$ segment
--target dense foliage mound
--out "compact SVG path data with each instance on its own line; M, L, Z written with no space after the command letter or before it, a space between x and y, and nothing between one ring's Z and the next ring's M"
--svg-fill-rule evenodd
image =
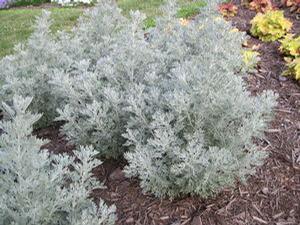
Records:
M209 2L192 21L182 24L176 15L176 7L171 0L166 7L164 16L157 19L155 28L143 31L144 16L138 12L131 13L131 18L124 18L113 2L101 1L96 7L85 14L71 33L63 33L55 40L48 36L49 17L46 12L41 19L36 34L30 39L29 47L1 62L10 73L0 72L5 78L6 92L36 96L32 109L39 112L43 112L51 119L55 114L53 108L60 108L58 120L67 121L62 130L74 144L92 144L103 157L118 157L124 155L128 162L125 172L129 176L137 176L141 181L141 185L145 191L150 191L156 195L173 197L185 194L197 194L208 196L227 186L233 185L236 179L243 179L255 171L255 166L260 165L266 155L254 145L253 138L261 137L271 117L275 101L274 95L270 90L253 97L246 89L242 77L246 71L243 61L242 44L245 40L244 35L238 32L232 32L232 26L218 15L217 8L218 0ZM28 61L29 50L34 57ZM43 103L52 103L51 107ZM36 45L30 46L35 41Z
M281 43L280 50L285 56L285 60L287 61L287 68L283 73L283 75L291 76L298 80L300 79L300 36L296 37L295 38L293 34L287 34L284 39L280 40Z
M82 147L77 151L74 152L74 156L62 155L51 155L45 150L40 150L45 141L37 138L31 135L32 130L32 126L40 117L40 115L26 112L31 100L30 98L25 98L15 97L13 101L13 107L4 104L8 119L0 122L2 133L0 137L0 224L11 225L35 225L39 224L48 225L81 225L85 224L94 225L113 225L115 220L114 211L114 207L108 207L101 201L97 207L89 197L91 190L95 188L104 188L96 179L91 177L91 169L102 163L93 157L96 152L90 147ZM75 159L80 162L75 164Z
M263 14L262 13L258 13L251 21L252 26L250 31L253 36L257 37L261 40L266 42L275 41L283 37L289 32L292 27L292 22L291 22L287 19L284 16L283 11L275 10L270 10Z
M283 73L283 75L290 76L294 77L296 80L300 80L300 57L298 57L293 60L289 62L288 61L287 67L287 71L286 69Z
M50 27L51 23L50 16L50 12L43 11L43 15L37 19L37 21L34 32L26 45L20 45L16 46L16 54L8 56L1 60L0 65L0 77L3 84L0 91L2 100L3 101L11 100L14 95L27 96L33 97L33 100L30 106L30 110L35 113L43 113L42 117L38 122L38 126L44 126L49 124L57 115L56 110L61 104L62 98L55 93L55 91L49 82L56 72L62 70L69 68L71 62L68 61L59 45L54 40L50 33Z
M280 45L280 50L285 56L295 58L300 57L300 36L296 37L295 38L293 34L288 34L283 38L285 39L280 40L281 46Z

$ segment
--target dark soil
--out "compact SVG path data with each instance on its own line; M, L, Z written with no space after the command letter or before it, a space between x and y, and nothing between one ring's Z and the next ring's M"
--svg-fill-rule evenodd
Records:
M279 95L275 118L266 134L265 139L258 141L260 148L268 152L270 156L262 167L258 169L256 174L248 179L247 184L237 184L236 188L225 190L215 198L205 199L198 197L190 197L174 200L160 200L148 194L143 193L139 186L138 180L125 178L121 170L123 163L112 161L106 162L94 170L95 176L104 181L107 189L94 191L93 196L95 200L102 198L109 204L116 204L119 225L133 224L140 225L243 225L265 224L270 225L300 225L300 88L299 83L289 78L280 76L285 66L282 56L278 50L278 42L264 43L251 37L248 45L258 45L261 56L258 72L247 77L248 88L254 94L269 89L273 90ZM39 136L52 140L46 147L56 153L72 151L74 146L68 144L64 137L58 134L58 126L38 131ZM239 29L249 33L250 21L256 13L240 6L240 1L234 1L239 7L238 15L232 19L234 25ZM294 22L293 32L300 34L300 23L295 14L291 14L286 8L286 16Z

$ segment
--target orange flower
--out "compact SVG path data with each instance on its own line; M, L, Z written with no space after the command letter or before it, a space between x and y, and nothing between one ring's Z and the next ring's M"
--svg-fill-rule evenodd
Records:
M300 0L282 0L281 2L288 7L290 7L292 12L296 12L300 13Z
M219 12L225 17L232 17L236 15L237 15L238 9L238 7L232 3L222 3L219 7Z
M187 26L189 24L189 20L182 18L181 17L179 21L182 26Z
M249 5L249 8L252 10L254 10L258 12L266 12L266 11L274 9L274 8L271 1L269 0L252 0Z

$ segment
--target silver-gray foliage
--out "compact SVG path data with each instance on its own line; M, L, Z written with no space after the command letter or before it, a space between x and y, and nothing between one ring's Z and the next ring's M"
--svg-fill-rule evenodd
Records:
M56 110L60 105L62 101L62 98L54 93L54 89L49 85L49 81L56 72L58 70L66 70L69 68L70 64L67 57L65 57L63 52L60 47L55 41L50 32L51 19L50 18L50 12L43 11L42 16L37 18L37 22L33 33L29 39L28 43L24 45L20 44L15 49L16 53L6 57L0 61L0 78L3 84L0 91L2 101L6 101L12 99L12 95L30 96L34 97L30 109L35 113L43 113L43 116L36 126L43 126L49 124L57 115Z
M13 107L3 104L4 108L10 120L1 121L0 126L3 132L0 138L0 224L11 225L85 225L113 225L115 220L114 206L108 208L102 200L97 206L89 197L91 190L98 187L104 188L96 179L91 177L91 170L102 162L93 157L96 153L92 147L81 147L78 151L74 151L74 156L70 156L65 154L59 155L50 154L45 150L39 150L46 141L37 138L31 135L32 130L32 126L42 115L25 112L31 102L31 98L27 98L15 97L13 101ZM75 164L75 159L81 161Z
M262 136L267 123L271 119L272 109L275 105L275 96L270 90L253 97L246 89L243 79L242 43L246 39L242 33L231 32L232 26L221 18L215 11L216 1L210 1L209 7L202 9L202 13L186 26L181 25L175 15L176 10L168 6L164 17L157 20L157 26L145 33L142 29L143 16L137 12L131 14L131 20L120 19L120 25L113 34L100 27L96 46L110 46L99 51L97 62L89 57L78 62L77 74L66 73L58 75L54 81L59 86L63 96L69 99L67 105L60 112L60 119L69 121L62 130L76 143L92 143L104 156L117 156L127 150L125 156L129 164L125 169L126 175L140 178L142 188L159 196L173 197L186 194L197 194L208 196L227 186L233 185L236 179L245 180L246 176L255 172L255 167L262 164L267 153L258 150L253 142L253 138ZM93 12L93 16L104 6L100 4ZM102 20L102 26L108 27L111 22ZM85 42L89 43L90 37L85 35Z
M83 17L79 20L79 25L75 27L72 34L63 33L60 37L60 42L70 59L73 60L71 71L58 73L52 78L52 84L57 85L56 91L67 100L66 106L59 110L60 116L56 119L68 121L68 123L63 127L63 131L71 141L77 144L93 144L99 152L108 157L113 157L120 156L122 149L123 139L121 135L125 131L124 126L125 121L122 108L120 104L124 102L122 94L112 82L107 80L110 76L110 69L117 58L111 58L112 54L117 55L117 47L123 43L126 44L125 40L120 40L116 44L118 34L128 28L123 26L128 25L127 19L121 15L120 11L112 1L102 1L96 8L87 11ZM126 62L118 62L123 65L123 70L127 69L125 68ZM114 76L110 78L116 79Z
M199 194L205 196L211 195L225 186L233 185L236 179L245 179L247 175L254 172L256 166L261 165L267 153L258 150L252 139L261 137L272 114L272 109L275 105L275 96L270 90L253 97L247 90L242 77L245 71L242 59L242 44L245 40L245 36L238 32L231 32L233 27L216 13L217 0L208 1L208 7L201 9L200 15L186 25L182 25L176 16L176 8L173 0L166 8L164 16L157 19L157 26L145 32L143 28L144 16L138 12L132 12L129 19L125 18L111 1L102 1L93 9L84 15L71 34L62 33L55 42L69 66L65 68L57 66L49 79L49 86L67 103L58 110L60 116L56 119L67 121L62 130L74 144L91 144L105 157L117 157L124 154L129 164L125 169L126 175L138 177L144 190L152 192L156 195L173 197L186 194Z
M158 196L168 196L172 197L187 194L199 194L203 196L209 196L224 187L233 185L236 179L245 180L246 176L255 172L255 167L261 165L266 153L258 150L253 141L253 137L262 137L263 131L271 117L276 97L271 91L267 91L257 96L251 96L247 90L241 74L237 74L242 66L242 60L240 55L243 38L242 34L231 32L232 27L209 8L203 9L201 14L186 27L180 26L176 20L161 20L151 34L153 39L149 43L157 45L164 56L164 62L170 70L163 73L157 73L153 72L148 84L138 85L131 90L131 96L128 103L131 116L127 126L127 133L123 135L127 140L126 144L134 147L131 152L125 153L129 164L125 169L126 175L139 177L143 190L152 192Z

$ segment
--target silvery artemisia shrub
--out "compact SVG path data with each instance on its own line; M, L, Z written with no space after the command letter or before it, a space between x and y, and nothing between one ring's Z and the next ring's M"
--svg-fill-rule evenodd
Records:
M63 100L48 83L51 78L56 72L56 70L65 70L69 67L70 63L62 51L60 46L55 42L50 33L50 29L51 21L49 12L43 11L42 16L38 18L34 31L26 45L20 45L16 46L16 53L6 57L0 61L0 77L2 86L0 92L2 100L6 101L12 98L13 95L31 96L34 97L33 101L30 107L34 113L43 113L43 116L36 126L42 126L48 124L57 116L56 109L60 105Z
M40 127L49 125L58 115L56 110L65 104L64 98L58 93L51 82L50 82L56 74L65 73L73 74L80 73L78 67L82 60L86 60L90 62L88 70L91 70L94 66L99 57L104 55L110 51L110 36L120 29L125 18L120 14L120 10L108 2L88 12L79 19L78 24L71 33L62 32L55 38L51 33L50 27L52 23L50 12L44 10L41 16L37 18L35 28L27 43L21 45L17 45L15 49L15 54L7 56L0 61L0 78L2 86L0 91L1 101L6 101L12 98L13 95L34 96L30 109L36 113L43 113L42 117L35 126Z
M130 115L124 108L127 107L127 98L134 87L139 81L143 82L144 76L152 73L153 67L158 61L159 50L150 48L149 43L145 39L144 31L138 27L142 24L144 17L137 12L132 14L133 19L132 23L122 16L115 6L114 8L103 3L94 9L84 17L79 28L75 28L75 38L71 35L63 37L63 44L69 46L69 43L81 43L76 46L83 46L84 53L74 58L74 64L72 72L57 73L52 82L54 84L58 86L57 90L68 102L65 107L59 110L60 116L57 120L64 120L69 122L63 126L63 132L67 135L69 139L77 144L93 144L103 157L118 157L123 154L125 140L121 135L126 132L126 124ZM101 21L97 27L94 21ZM79 47L79 50L74 49L74 52L83 50ZM106 10L109 6L112 12ZM88 33L85 29L89 29Z
M97 206L89 197L92 189L104 187L95 178L91 177L91 169L102 163L93 156L96 154L92 147L82 147L71 156L65 154L57 155L49 154L47 150L40 150L45 141L37 138L31 134L32 130L32 125L40 118L40 114L32 114L26 111L32 99L28 98L15 97L13 101L13 106L3 105L9 120L1 120L0 125L2 132L0 139L0 224L7 225L75 225L113 225L115 220L114 206L108 208L102 200Z
M256 96L251 96L242 78L243 72L242 47L245 37L240 33L232 31L232 26L217 15L215 11L217 1L210 1L207 7L201 10L201 14L184 27L174 15L176 11L170 3L163 17L157 20L157 26L146 33L142 30L143 16L137 12L131 14L131 20L121 19L121 26L109 33L99 30L93 38L98 48L98 58L95 64L95 57L89 56L76 62L76 70L71 73L59 73L53 81L61 91L61 95L68 99L65 107L61 110L59 119L69 121L63 128L63 132L75 143L93 144L105 157L117 157L128 150L124 157L129 161L125 171L127 175L140 178L143 189L161 197L174 197L186 194L212 195L223 187L233 185L236 179L245 180L246 176L254 172L256 166L261 165L267 153L257 149L253 142L253 138L262 136L267 122L271 119L272 109L275 105L275 96L270 90ZM84 43L90 43L91 36L87 33L81 37ZM110 21L103 21L102 27L111 26ZM94 18L99 8L91 12ZM91 24L93 19L86 19L86 23ZM72 39L65 43L71 43Z
M218 0L207 1L207 7L201 9L201 13L186 25L182 25L176 16L176 8L171 3L167 6L163 17L157 19L157 26L144 32L143 25L144 16L138 12L132 13L129 19L124 17L113 3L102 1L80 19L79 25L70 34L62 32L54 43L60 51L55 54L65 57L62 62L67 62L66 67L58 65L50 74L47 88L53 91L55 98L62 99L66 104L58 110L60 116L56 119L68 121L61 129L74 144L92 145L105 157L119 157L127 151L125 157L128 161L128 165L125 169L126 175L138 177L144 190L149 191L158 196L174 197L186 194L212 195L223 187L233 185L236 179L245 180L246 176L254 172L256 166L261 165L267 153L257 149L252 139L261 137L272 114L272 109L275 105L275 95L269 91L253 96L247 91L242 77L244 72L242 56L242 44L245 40L244 35L238 32L232 32L232 26L218 15L216 11ZM52 112L45 109L37 109L46 114ZM62 101L54 101L58 108Z
M245 84L239 71L243 64L241 56L243 37L240 33L231 32L232 26L219 17L209 6L197 17L186 26L181 26L174 18L166 19L162 18L155 29L151 31L150 45L158 48L162 56L161 61L164 66L165 72L154 70L142 85L138 83L131 91L127 103L127 111L131 114L126 126L127 132L123 135L127 140L126 144L132 150L125 154L129 165L124 169L127 175L140 178L143 189L161 197L167 196L172 197L188 194L198 194L202 196L209 196L217 192L224 187L233 185L236 179L245 180L246 176L255 172L255 167L261 165L267 153L259 150L252 141L254 137L262 137L263 131L271 117L276 97L271 91L266 91L256 96L251 96L250 92L246 90Z

